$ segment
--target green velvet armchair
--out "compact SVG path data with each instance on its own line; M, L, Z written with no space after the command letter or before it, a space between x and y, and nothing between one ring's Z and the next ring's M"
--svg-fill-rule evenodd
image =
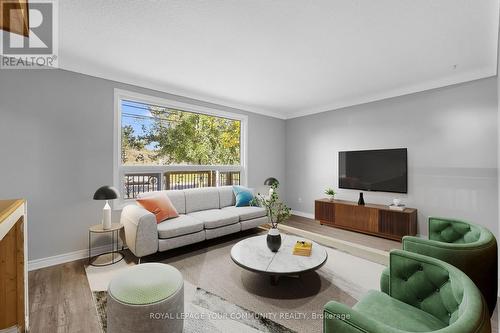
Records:
M366 295L352 308L334 301L327 303L324 308L324 315L323 332L328 333L394 333L417 332L462 333L491 333L491 326L487 306L479 290L467 275L455 267L443 261L422 255L400 250L393 250L390 254L390 269L388 277L383 277L389 283L387 293L376 291L371 291Z
M497 243L493 234L484 227L463 221L443 218L430 217L428 222L429 230L429 239L407 236L403 238L403 250L421 254L442 260L458 268L467 274L476 285L482 293L486 300L490 314L492 316L497 300L498 276L497 270L498 266L498 258ZM387 282L382 281L386 286Z

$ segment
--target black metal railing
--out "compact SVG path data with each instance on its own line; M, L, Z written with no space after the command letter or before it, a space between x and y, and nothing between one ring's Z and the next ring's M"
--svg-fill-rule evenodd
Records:
M124 199L133 199L138 197L136 196L140 193L155 191L159 190L160 180L161 174L157 173L147 173L143 174L126 174L124 177Z
M217 178L217 171L209 170L201 171L170 171L163 173L163 186L160 185L161 173L124 174L124 199L135 199L139 193L154 191L161 189L170 190L180 190L184 189L197 188L221 186L240 185L241 181L240 171L229 171L219 172Z

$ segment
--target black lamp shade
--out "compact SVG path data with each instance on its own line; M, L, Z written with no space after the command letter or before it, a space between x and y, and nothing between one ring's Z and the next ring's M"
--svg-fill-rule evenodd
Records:
M101 186L94 194L93 199L96 200L109 200L116 199L119 197L119 193L116 188L115 188L111 186Z
M264 185L271 186L275 185L279 185L279 181L275 178L274 177L270 177L265 180Z

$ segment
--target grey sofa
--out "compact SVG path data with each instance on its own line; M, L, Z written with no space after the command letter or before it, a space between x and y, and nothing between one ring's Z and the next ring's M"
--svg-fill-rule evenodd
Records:
M131 204L124 207L121 214L121 222L124 226L125 242L132 253L138 258L158 252L172 249L187 245L257 227L268 222L266 210L260 207L235 207L235 198L231 185L223 187L165 191L174 206L179 213L179 217L167 220L157 224L155 215L136 204ZM143 198L154 192L140 194Z

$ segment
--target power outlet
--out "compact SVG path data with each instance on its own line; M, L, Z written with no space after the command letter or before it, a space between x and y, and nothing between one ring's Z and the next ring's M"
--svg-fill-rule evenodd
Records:
M298 199L298 203L302 203L302 199L300 196Z

